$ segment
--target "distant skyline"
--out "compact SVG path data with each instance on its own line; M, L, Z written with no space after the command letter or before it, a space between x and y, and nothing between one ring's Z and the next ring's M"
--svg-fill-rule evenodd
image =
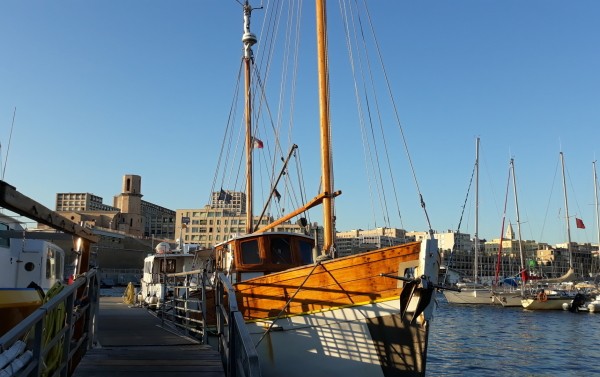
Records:
M123 174L141 175L143 199L170 209L200 208L207 204L240 60L242 27L240 4L235 0L171 1L147 0L83 2L73 0L39 1L7 0L0 2L0 40L4 51L0 66L0 153L5 182L52 209L58 192L89 192L103 197L109 205L119 192ZM515 158L523 238L556 244L566 241L563 194L558 152L565 152L572 241L597 243L592 162L598 158L600 133L600 26L598 1L438 1L416 2L402 1L368 1L423 196L435 231L456 230L475 160L475 139L480 136L479 238L499 238L510 157ZM378 227L365 212L365 195L342 162L362 162L357 149L337 147L336 189L344 191L337 201L339 231ZM393 227L424 232L427 228L415 194L407 194L402 224L392 222ZM460 231L474 235L474 208L472 187ZM309 28L314 13L312 1L304 2L304 40L314 42L314 31ZM332 103L333 125L347 125L341 101ZM315 108L314 95L298 92L297 108ZM343 50L343 42L331 31L332 60ZM254 12L253 26L261 44L261 11ZM511 192L506 221L516 228ZM332 74L332 96L346 98ZM328 2L330 18L339 17L338 2ZM298 145L306 145L310 136L308 132L298 135ZM575 218L582 219L587 229L576 229ZM332 63L332 69L343 70L341 63ZM16 116L11 136L11 124L15 107ZM316 195L316 187L309 187L309 195ZM314 63L300 68L313 71ZM299 119L310 125L315 119Z

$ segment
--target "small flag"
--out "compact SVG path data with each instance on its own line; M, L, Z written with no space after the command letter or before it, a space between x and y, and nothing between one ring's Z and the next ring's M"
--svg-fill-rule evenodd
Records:
M585 226L582 220L578 218L575 218L576 222L576 227L581 229L585 229Z
M221 189L217 198L217 200L221 200L225 202L226 203L230 203L232 199L232 195L222 189Z
M263 143L260 139L253 137L253 144L255 148L263 149Z
M280 201L281 195L277 190L278 189L274 189L274 194L276 197L278 201Z

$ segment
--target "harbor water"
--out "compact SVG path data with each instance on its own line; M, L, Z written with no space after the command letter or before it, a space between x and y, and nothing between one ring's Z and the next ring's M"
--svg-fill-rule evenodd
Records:
M568 311L527 311L520 308L506 308L495 305L449 305L441 294L436 294L438 304L430 335L426 375L430 377L443 376L600 376L600 313L572 313Z
M600 376L600 313L572 313L568 311L527 311L521 308L505 308L498 305L449 305L442 294L436 294L437 305L430 335L427 363L427 377L457 376L531 377L570 376ZM102 289L101 295L112 296L122 296L126 287L115 287L111 289Z

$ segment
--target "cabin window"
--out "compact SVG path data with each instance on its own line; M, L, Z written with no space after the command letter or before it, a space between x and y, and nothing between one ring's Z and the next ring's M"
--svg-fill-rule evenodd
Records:
M280 237L271 238L271 257L272 263L279 264L292 264L292 257L289 239Z
M50 279L53 277L52 274L52 267L51 258L47 258L46 261L46 279Z
M0 247L8 247L10 246L9 237L3 238L5 237L0 237ZM0 224L0 230L9 230L9 226L5 224Z
M303 241L299 241L299 247L301 263L304 264L309 264L313 263L313 259L312 244L309 242Z
M176 272L176 260L174 259L162 259L161 257L160 262L160 272L165 273L172 273Z
M244 242L241 244L241 248L242 264L258 264L261 262L259 253L258 240L252 240L250 241Z

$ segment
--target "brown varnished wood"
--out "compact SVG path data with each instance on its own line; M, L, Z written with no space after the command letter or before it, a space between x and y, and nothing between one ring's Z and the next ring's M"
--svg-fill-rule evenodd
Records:
M399 263L415 261L419 258L420 243L412 243L378 250L359 255L327 261L316 267L308 279L304 281L315 266L311 265L275 273L236 284L240 309L246 319L256 319L277 316L289 299L303 282L304 284L286 310L284 314L297 314L309 311L320 310L395 297L399 295L401 290L397 280L381 277L381 273L398 274Z

